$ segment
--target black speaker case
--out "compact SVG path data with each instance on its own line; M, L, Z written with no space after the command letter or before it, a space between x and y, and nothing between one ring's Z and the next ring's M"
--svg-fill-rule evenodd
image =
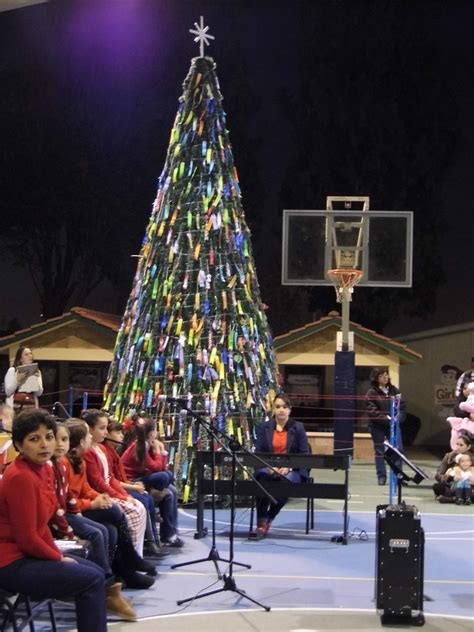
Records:
M382 505L377 507L375 597L377 613L381 615L383 624L388 619L412 619L415 624L422 625L424 621L423 612L424 552L424 531L421 525L421 517L418 508L404 504L398 505Z

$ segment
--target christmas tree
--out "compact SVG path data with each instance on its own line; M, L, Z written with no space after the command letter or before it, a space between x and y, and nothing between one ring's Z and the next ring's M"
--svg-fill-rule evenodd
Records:
M164 402L160 395L185 398L189 408L202 412L214 427L235 437L244 447L251 447L256 425L266 417L276 385L276 369L270 332L261 299L252 252L250 236L241 202L241 194L213 59L202 55L191 62L171 134L165 165L158 181L158 190L142 246L132 289L119 333L105 391L105 407L120 420L133 411L143 410L157 418L160 435L171 440L170 463L174 465L176 482L183 486L183 497L186 502L193 479L193 460L196 446L206 450L210 447L205 431L195 426L195 420L182 414L182 407Z

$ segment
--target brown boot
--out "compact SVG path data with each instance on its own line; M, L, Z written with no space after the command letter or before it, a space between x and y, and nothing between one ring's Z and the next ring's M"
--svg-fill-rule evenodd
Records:
M108 612L126 621L136 621L137 617L130 603L122 594L122 584L118 582L107 588L106 594L107 596L106 603Z

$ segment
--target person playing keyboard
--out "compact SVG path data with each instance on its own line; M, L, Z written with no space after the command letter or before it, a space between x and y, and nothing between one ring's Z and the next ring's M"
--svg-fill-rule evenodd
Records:
M310 454L311 452L305 429L302 423L290 418L291 408L290 400L285 393L277 394L273 403L273 416L271 420L261 423L257 429L257 436L255 444L255 452L283 454ZM257 539L262 539L268 534L271 524L286 503L289 498L280 498L275 505L264 495L256 497L257 525ZM263 468L256 471L255 476L260 482L271 480L288 480L296 484L307 481L309 476L307 469L290 469L284 467L280 468Z

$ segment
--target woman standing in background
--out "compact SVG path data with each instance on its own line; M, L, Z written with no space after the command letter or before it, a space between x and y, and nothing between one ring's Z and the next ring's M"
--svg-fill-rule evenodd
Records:
M26 408L33 407L38 408L38 397L42 395L43 391L43 386L41 373L39 369L31 371L29 365L34 364L33 353L29 347L21 346L16 353L13 366L9 368L5 376L4 381L6 400L6 404L12 407L16 415Z
M391 398L400 394L400 392L395 386L391 384L389 373L387 367L377 367L372 370L371 375L371 387L366 394L367 400L367 411L369 419L369 428L372 438L374 446L376 473L379 485L385 485L387 480L387 473L384 458L384 441L390 439L390 410ZM399 411L399 423L402 425L406 417L406 409L404 400L401 397ZM395 443L399 451L403 452L401 432L398 432L398 439Z

